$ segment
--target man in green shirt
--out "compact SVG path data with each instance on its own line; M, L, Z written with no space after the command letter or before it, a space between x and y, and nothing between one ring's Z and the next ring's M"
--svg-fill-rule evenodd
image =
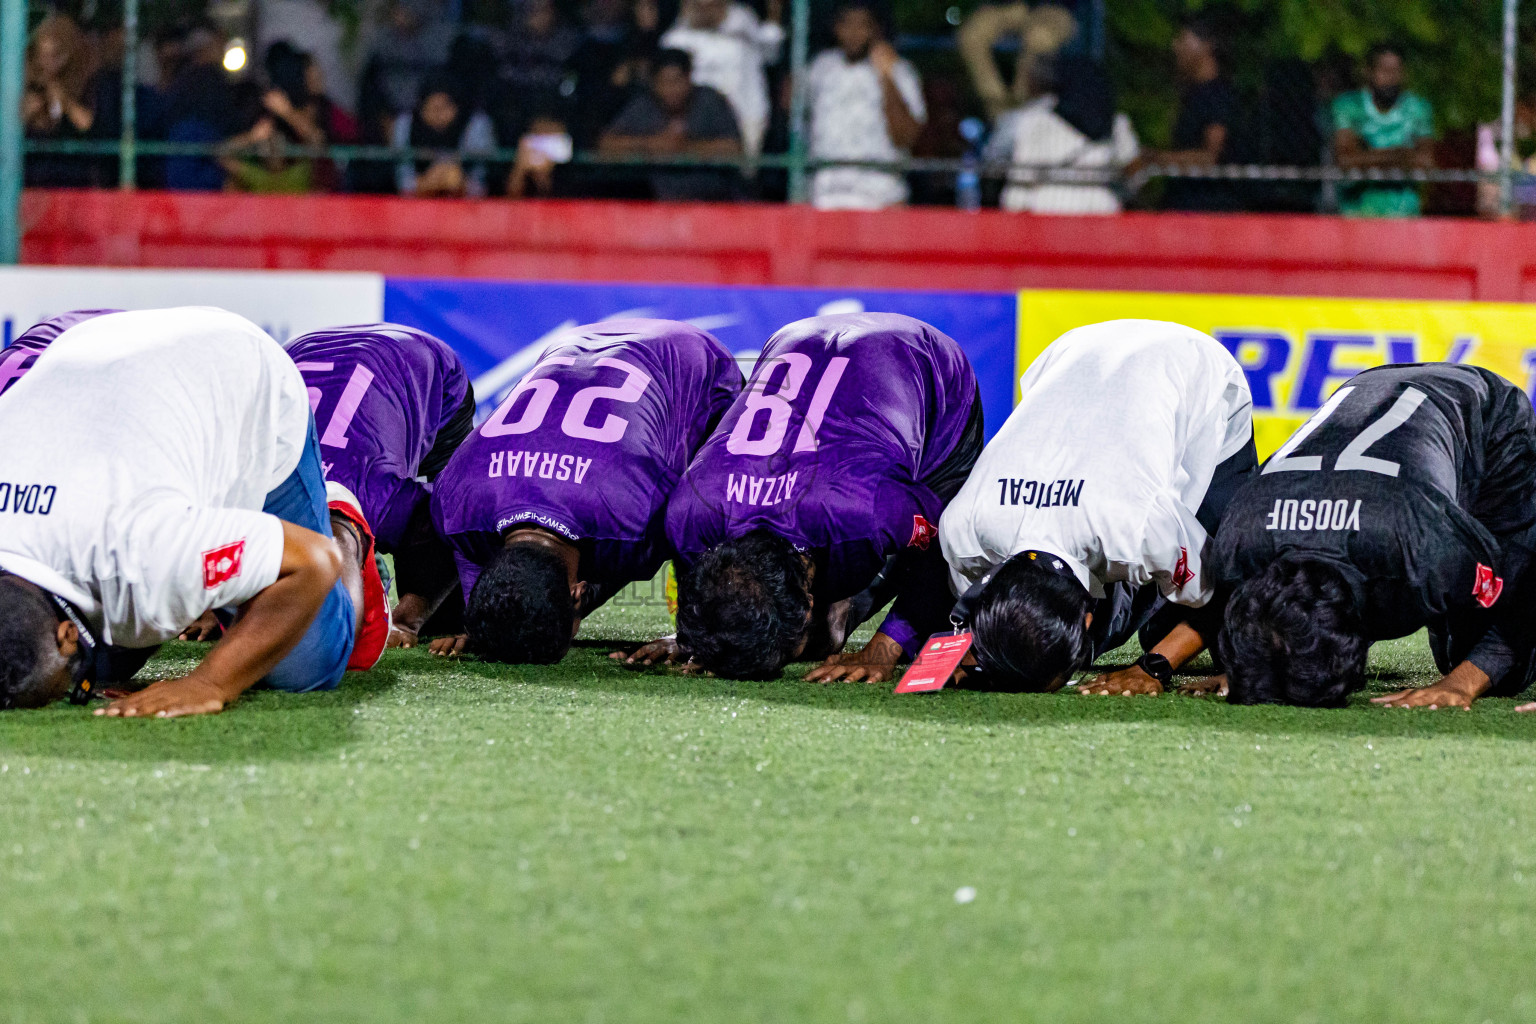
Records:
M1432 149L1433 129L1431 106L1424 98L1404 90L1404 62L1401 53L1393 46L1377 45L1367 55L1367 88L1341 94L1334 100L1332 110L1335 129L1334 147L1337 164L1344 169L1431 169L1434 165ZM1340 208L1347 216L1412 217L1420 214L1420 197L1417 185L1403 184L1350 186L1341 190Z

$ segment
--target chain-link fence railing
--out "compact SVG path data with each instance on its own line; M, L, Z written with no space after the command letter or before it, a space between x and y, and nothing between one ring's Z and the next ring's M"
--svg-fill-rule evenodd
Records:
M1163 0L927 7L919 0L896 5L894 21L930 31L890 33L892 9L860 3L683 1L675 14L648 0L605 0L630 40L601 60L593 57L604 0L589 0L570 24L551 0L524 0L521 26L488 30L471 4L443 17L447 0L390 0L345 92L355 119L315 75L328 61L269 21L275 5L256 0L215 0L197 20L166 23L166 0L140 11L139 0L74 0L53 5L0 0L0 257L15 259L19 184L476 195L793 200L842 209L916 202L1046 213L1106 213L1128 208L1511 216L1536 207L1536 102L1522 102L1519 73L1536 32L1516 0L1405 0L1385 11L1339 0L1200 7ZM348 0L331 0L328 16L350 9ZM956 30L934 33L924 17Z

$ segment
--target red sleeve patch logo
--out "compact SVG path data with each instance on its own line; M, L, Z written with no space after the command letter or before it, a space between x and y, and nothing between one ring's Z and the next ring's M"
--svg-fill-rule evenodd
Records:
M246 543L245 538L241 540L203 553L203 580L205 589L212 590L238 577L241 573L243 553Z
M923 515L915 514L913 518L913 530L908 546L916 548L927 551L931 543L938 535L937 527L929 523Z
M1502 594L1503 582L1502 578L1495 576L1491 568L1480 563L1476 566L1476 578L1473 595L1479 605L1485 608L1491 608Z
M1194 579L1194 573L1190 570L1187 548L1181 547L1179 557L1172 575L1172 579L1176 587L1182 588Z

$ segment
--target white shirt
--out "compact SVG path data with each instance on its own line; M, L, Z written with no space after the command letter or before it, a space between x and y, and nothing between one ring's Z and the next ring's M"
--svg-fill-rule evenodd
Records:
M0 402L0 436L29 440L0 447L0 566L76 604L103 643L142 648L171 639L207 610L242 604L278 579L283 547L281 521L261 511L267 495L295 471L306 442L310 411L305 383L287 354L262 330L238 315L212 308L191 307L110 314L84 322L63 333Z
M891 140L886 120L883 89L879 74L867 58L851 64L839 48L819 53L807 70L807 92L810 127L809 153L813 158L870 161L897 161L907 154ZM812 202L819 209L878 209L906 202L908 191L903 175L879 170L855 167L828 167L817 171L812 182ZM919 75L906 60L898 60L891 77L912 116L920 123L927 119Z
M746 152L754 156L760 151L771 110L765 66L777 61L785 38L784 28L776 23L762 21L750 7L741 3L733 3L724 21L715 29L699 29L689 26L683 18L661 37L660 46L688 51L693 59L692 83L712 87L726 97L737 118Z
M1140 151L1135 131L1125 114L1116 114L1109 138L1097 141L1091 140L1055 112L1056 96L1043 96L1001 117L989 146L989 156L1009 159L1015 166L1009 173L1010 182L1000 198L1000 206L1008 211L1059 214L1104 214L1120 212L1121 203L1111 188L1103 185L1037 184L1032 168L1067 168L1088 170L1123 167L1136 159Z
M1093 597L1103 596L1106 583L1156 584L1175 603L1199 608L1212 598L1212 585L1201 559L1207 535L1195 516L1218 464L1241 451L1252 435L1251 395L1239 364L1217 340L1186 326L1160 321L1119 320L1079 328L1054 341L1021 377L1022 400L982 454L967 481L941 517L940 540L956 594L962 592L1008 558L1027 549L1061 556Z

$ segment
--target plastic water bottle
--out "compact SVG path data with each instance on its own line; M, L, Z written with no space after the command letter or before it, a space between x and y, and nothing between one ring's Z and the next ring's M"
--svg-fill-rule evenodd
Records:
M980 152L986 129L983 120L974 117L963 120L959 126L959 131L966 144L961 167L956 178L956 205L958 209L973 212L981 209Z

